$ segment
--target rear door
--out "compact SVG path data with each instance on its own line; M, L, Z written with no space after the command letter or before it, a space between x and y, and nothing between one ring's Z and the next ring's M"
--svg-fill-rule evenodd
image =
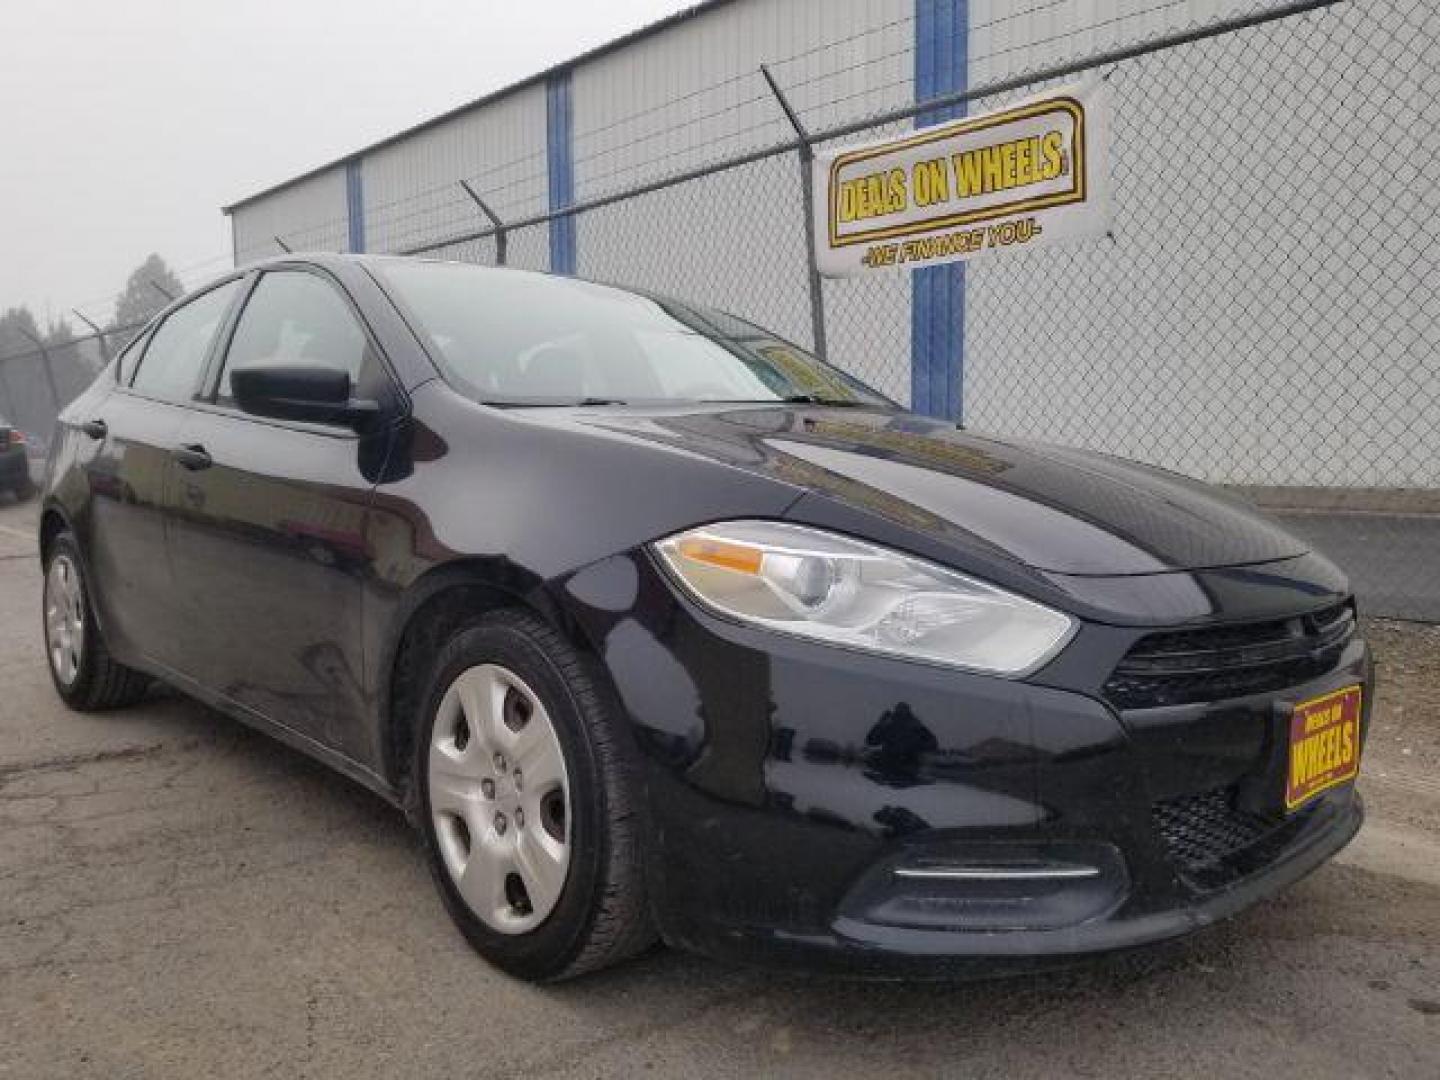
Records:
M207 402L187 417L178 440L193 457L180 463L171 495L171 555L188 638L183 671L205 687L273 721L360 761L375 760L363 725L362 594L371 571L365 517L388 443L388 423L380 422L364 437L345 427L262 418L241 412L229 393L231 371L264 364L323 364L349 372L357 396L378 400L392 417L399 397L362 317L340 285L322 271L298 267L269 270L260 276L237 318Z
M166 479L187 406L199 392L213 345L241 288L241 279L233 279L195 297L170 313L150 334L122 357L117 386L77 420L86 446L79 452L88 493L88 513L75 522L89 567L93 595L112 647L123 656L140 657L172 668L184 641L176 623L170 568L166 555L164 511Z

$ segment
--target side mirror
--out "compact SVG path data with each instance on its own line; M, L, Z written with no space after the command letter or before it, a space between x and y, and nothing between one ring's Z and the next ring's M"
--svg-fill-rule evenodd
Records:
M246 412L271 418L342 424L359 428L375 418L380 410L378 402L353 399L351 381L348 372L317 365L276 365L236 369L230 374L231 390L239 407Z

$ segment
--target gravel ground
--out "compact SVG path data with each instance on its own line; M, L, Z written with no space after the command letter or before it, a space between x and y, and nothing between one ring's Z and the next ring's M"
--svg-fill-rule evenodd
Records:
M1368 618L1363 625L1377 657L1377 690L1373 723L1362 771L1371 782L1365 788L1372 819L1382 823L1397 822L1422 830L1437 831L1437 817L1440 813L1440 626Z
M180 697L161 697L124 713L83 717L62 709L48 684L38 643L39 574L32 554L33 506L0 507L0 1077L421 1077L781 1076L1248 1077L1440 1077L1440 787L1440 630L1381 620L1366 623L1382 664L1375 726L1361 776L1372 819L1343 856L1276 900L1180 945L1046 977L957 986L845 984L740 970L660 949L621 969L557 988L534 988L500 976L467 950L444 916L411 836L397 815L367 793L292 752Z

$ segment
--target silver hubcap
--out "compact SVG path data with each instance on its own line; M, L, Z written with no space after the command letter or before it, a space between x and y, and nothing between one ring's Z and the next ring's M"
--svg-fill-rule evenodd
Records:
M533 930L551 913L564 886L570 859L570 797L564 757L552 722L534 692L514 673L495 664L468 668L449 687L438 709L428 756L429 807L445 868L470 909L491 928L509 935Z
M48 653L53 670L60 681L67 687L75 680L81 662L84 643L84 606L82 589L77 569L68 555L60 554L53 559L46 578L44 603Z

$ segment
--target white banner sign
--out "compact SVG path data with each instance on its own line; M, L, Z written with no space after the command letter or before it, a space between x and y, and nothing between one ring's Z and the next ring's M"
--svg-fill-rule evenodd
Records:
M906 136L816 155L814 166L817 261L823 275L844 276L897 267L910 268L968 259L976 256L1105 234L1110 220L1108 157L1109 99L1106 84L1096 78L1021 101L997 111L923 129Z

